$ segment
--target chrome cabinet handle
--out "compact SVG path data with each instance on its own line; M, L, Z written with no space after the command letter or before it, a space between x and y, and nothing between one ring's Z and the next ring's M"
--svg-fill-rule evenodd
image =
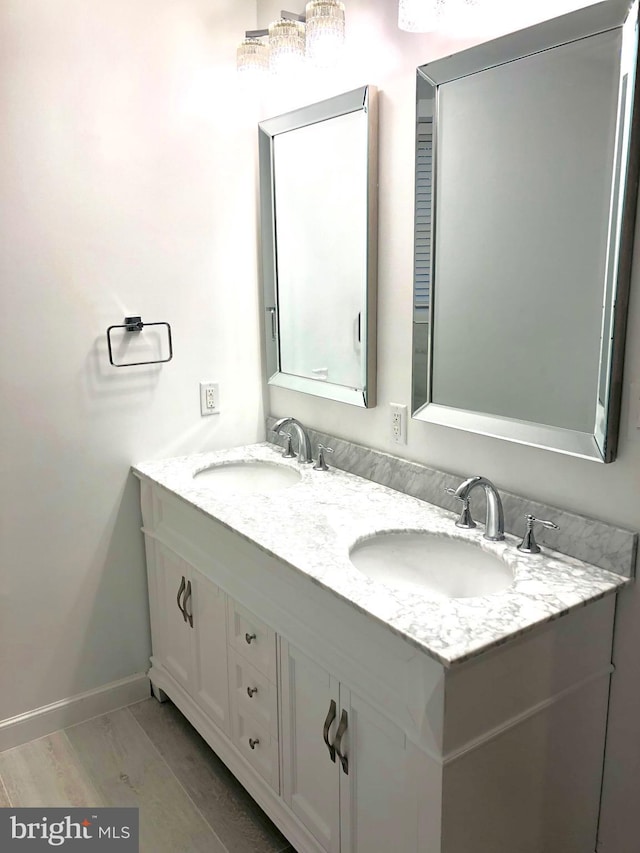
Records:
M276 334L276 308L271 306L264 309L270 314L271 320L271 332L272 340L276 340L277 335Z
M253 698L254 695L258 693L258 688L256 687L247 687L247 693L249 697L249 698Z
M177 595L177 605L182 615L185 622L187 621L187 616L184 608L180 603L180 599L182 595L186 588L186 581L184 576L182 576L180 586Z
M250 634L249 633L245 633L245 639L246 643L250 645L257 637L258 636L254 633Z
M342 739L348 727L348 716L347 711L343 709L335 740L334 742L335 750L341 762L343 772L347 775L349 774L348 758L346 754L342 752Z
M192 593L192 588L191 581L188 581L186 588L183 605L184 607L185 619L188 619L191 628L193 628L193 613L187 610L187 602L191 601Z
M249 738L249 745L252 750L255 750L256 746L259 745L260 741L259 738Z
M336 758L336 751L335 746L330 743L329 738L329 734L330 728L337 716L336 701L331 700L328 713L324 722L323 731L323 739L329 751L330 757L332 762L335 762Z

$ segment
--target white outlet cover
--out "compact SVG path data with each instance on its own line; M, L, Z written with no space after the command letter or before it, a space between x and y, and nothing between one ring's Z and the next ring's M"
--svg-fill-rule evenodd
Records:
M407 406L403 404L390 403L391 418L390 422L391 436L393 442L397 444L407 444Z
M219 383L214 382L203 382L200 382L200 410L202 416L207 416L220 413Z

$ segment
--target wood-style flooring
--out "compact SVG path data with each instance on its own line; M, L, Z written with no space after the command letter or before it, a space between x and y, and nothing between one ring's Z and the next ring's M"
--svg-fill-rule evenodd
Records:
M140 808L140 853L295 853L292 847L178 710L168 701L162 704L150 699L54 733L48 736L0 753L0 807L41 807L127 806Z

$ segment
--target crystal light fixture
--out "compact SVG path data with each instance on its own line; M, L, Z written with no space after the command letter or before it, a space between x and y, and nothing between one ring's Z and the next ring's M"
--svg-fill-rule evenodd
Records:
M246 37L237 48L237 71L247 78L259 78L269 70L269 46L258 38L252 37Z
M305 59L305 25L300 21L282 18L272 23L268 28L270 56L270 69L273 74L294 73L300 69Z
M268 29L246 30L244 39L237 49L237 70L246 78L260 78L268 68L273 75L296 74L302 70L305 58L317 66L326 67L336 62L344 45L345 33L345 6L341 0L308 0L304 14L282 11L280 19L271 23Z
M400 29L410 32L434 32L438 27L445 13L446 0L399 0L398 25Z
M337 0L312 0L306 4L306 55L315 65L326 67L332 64L337 60L344 45L345 33L345 5Z

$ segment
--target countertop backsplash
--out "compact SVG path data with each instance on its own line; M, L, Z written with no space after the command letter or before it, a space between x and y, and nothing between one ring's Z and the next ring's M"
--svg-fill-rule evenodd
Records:
M634 577L638 536L634 532L550 506L504 491L497 482L503 505L506 531L522 537L525 527L524 516L528 513L552 521L558 525L558 530L536 530L536 538L539 543L559 552L627 577ZM353 443L305 426L314 450L320 442L334 450L328 460L330 465L449 510L456 511L455 503L444 489L458 486L461 481L460 477ZM475 521L484 521L484 496L478 490L472 495L471 508ZM284 440L273 433L272 428L276 418L268 417L266 421L268 442L284 446ZM468 476L482 472L473 470Z

